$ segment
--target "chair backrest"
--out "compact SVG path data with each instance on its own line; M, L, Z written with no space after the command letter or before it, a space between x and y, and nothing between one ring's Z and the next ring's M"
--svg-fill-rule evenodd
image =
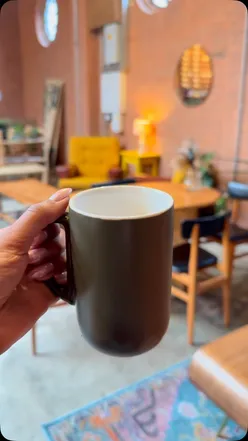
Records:
M69 152L69 164L77 166L80 174L86 177L96 177L106 179L110 168L119 164L120 143L118 139L114 137L73 137L70 139Z
M181 231L183 239L189 239L191 236L194 225L199 225L199 237L208 237L213 236L223 231L224 229L226 219L230 218L232 212L228 211L221 215L215 215L192 219L183 221L181 225Z
M242 183L236 182L230 182L228 185L228 194L230 198L240 200L248 200L248 185Z
M111 186L117 186L122 185L133 184L137 183L137 180L134 178L127 178L122 180L110 181L101 183L97 183L92 185L92 188L106 187Z

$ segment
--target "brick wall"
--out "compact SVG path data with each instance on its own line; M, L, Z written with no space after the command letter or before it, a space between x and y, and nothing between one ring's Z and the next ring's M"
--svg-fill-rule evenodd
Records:
M62 79L65 83L65 105L66 135L72 134L75 126L74 78L73 42L72 21L72 13L71 2L67 1L59 0L59 25L56 41L47 48L42 47L39 42L36 35L35 24L36 0L24 0L19 3L20 40L23 77L23 97L25 118L35 118L41 125L43 122L43 110L44 88L46 79Z
M99 124L100 105L99 92L100 82L99 77L100 73L99 48L99 37L88 32L86 8L88 0L80 0L78 4L78 14L79 36L78 40L74 41L73 24L73 5L71 0L58 0L59 10L59 23L56 41L47 48L42 47L37 39L34 22L37 0L21 0L19 6L20 35L23 76L24 113L26 117L36 118L41 124L43 120L43 103L44 83L47 78L55 78L62 79L65 83L65 139L76 134L94 134L98 132ZM77 105L75 91L75 71L76 67L75 60L75 47L79 52L79 70L80 91L78 91L80 126L78 130L76 119ZM66 141L65 150L67 150L68 143ZM66 156L66 151L60 156Z
M23 118L23 89L21 59L20 48L19 44L20 38L18 18L18 5L16 1L11 1L2 8L0 19L0 89L3 95L2 101L0 101L0 118Z
M129 63L128 82L128 113L126 126L128 147L133 148L137 145L137 141L132 134L132 122L135 117L153 115L157 123L158 139L158 146L162 154L162 173L166 174L170 172L169 162L176 152L178 147L185 138L194 138L203 151L215 151L218 158L217 164L221 171L224 178L229 179L232 175L232 163L236 147L239 104L239 93L240 87L246 13L244 5L236 1L224 0L172 0L169 7L152 16L146 15L135 6L130 7ZM214 85L210 96L206 102L199 107L187 108L179 100L175 86L175 72L183 50L199 42L212 57L214 73ZM242 147L242 156L247 158L248 128L245 128ZM245 113L248 115L248 104ZM248 89L246 95L248 103Z

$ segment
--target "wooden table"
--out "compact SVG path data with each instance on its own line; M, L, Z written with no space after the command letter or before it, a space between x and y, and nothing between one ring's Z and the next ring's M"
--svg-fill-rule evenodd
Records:
M177 184L165 181L161 182L157 181L152 181L145 183L139 183L134 185L137 185L152 188L160 190L170 194L174 200L175 215L174 213L174 245L182 244L181 231L181 221L188 219L192 219L197 217L200 208L204 208L215 204L220 195L219 191L209 188L203 188L196 191L192 191L188 189L185 185L181 184Z
M30 205L41 202L49 198L57 189L54 187L34 179L26 179L24 180L8 181L0 182L0 192L26 205Z
M180 227L181 221L187 218L193 218L197 217L199 209L214 204L220 196L220 194L217 190L205 188L195 191L189 191L185 185L168 182L150 181L150 182L134 184L137 185L152 188L167 192L173 197L175 209L174 226L174 245L182 242L180 231ZM33 179L7 182L0 182L0 192L22 203L29 205L40 202L50 197L56 190L54 187Z
M194 354L190 369L190 375L191 381L222 409L225 411L229 418L233 419L242 427L247 430L248 426L248 326L245 326L220 338L201 348Z

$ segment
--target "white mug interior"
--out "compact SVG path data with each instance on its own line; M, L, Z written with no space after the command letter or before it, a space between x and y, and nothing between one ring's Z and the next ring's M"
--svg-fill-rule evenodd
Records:
M169 194L159 190L147 187L127 185L122 185L118 186L112 186L100 187L80 192L70 199L70 209L80 214L88 217L111 220L140 219L159 215L171 209L174 203L173 199Z

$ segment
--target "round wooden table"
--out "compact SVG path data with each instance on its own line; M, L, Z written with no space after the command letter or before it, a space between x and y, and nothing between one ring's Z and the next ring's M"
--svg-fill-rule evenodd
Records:
M173 197L174 201L175 214L174 215L174 245L182 244L181 231L181 224L182 220L188 219L192 219L198 216L199 209L210 206L215 204L220 195L219 191L209 188L204 187L198 190L190 190L183 184L177 184L165 181L151 181L149 182L140 182L134 185L137 185L157 189L163 191L169 194Z
M220 195L220 194L217 190L205 188L195 191L190 191L187 187L182 184L176 184L166 181L156 181L142 182L133 185L138 185L157 189L168 193L173 197L175 210L174 221L174 245L182 243L181 232L181 221L183 220L197 217L199 209L205 207L215 204ZM13 198L27 205L40 202L51 196L56 190L55 188L36 180L29 179L25 180L5 182L0 182L0 191L8 196Z

